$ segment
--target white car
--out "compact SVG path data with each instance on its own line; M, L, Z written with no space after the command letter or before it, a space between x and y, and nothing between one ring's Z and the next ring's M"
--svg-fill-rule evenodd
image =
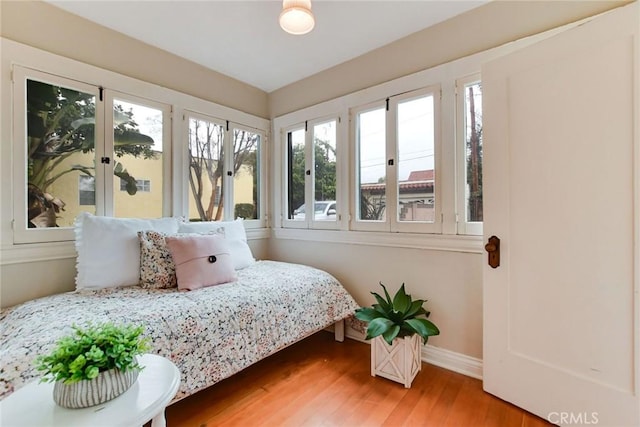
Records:
M316 201L314 205L314 220L327 220L336 221L336 201ZM302 220L306 218L306 212L305 205L302 205L294 211L294 220Z

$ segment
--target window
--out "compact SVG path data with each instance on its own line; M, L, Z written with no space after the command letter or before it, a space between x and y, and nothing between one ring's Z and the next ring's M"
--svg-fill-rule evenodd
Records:
M91 174L95 168L93 150L95 143L96 102L95 89L65 81L54 84L29 78L26 82L26 109L27 135L26 140L27 203L28 209L27 218L28 228L51 228L72 226L74 218L80 211L73 201L80 198L79 178L83 173ZM95 186L92 193L95 206Z
M480 75L458 80L450 75L452 69L439 67L415 75L329 101L274 119L274 129L282 134L282 229L336 229L346 231L365 231L374 233L301 233L294 230L276 230L276 237L302 239L309 238L340 242L407 246L477 251L477 238L459 239L454 235L482 235L482 128ZM341 110L349 115L348 127L337 122L337 139L348 136L348 144L337 144L327 152L336 152L335 174L336 192L335 199L329 199L326 194L319 194L319 184L323 177L318 159L323 159L317 148L327 146L318 135L334 133L332 127L322 128L331 120L299 121L305 115ZM337 224L331 221L334 208L328 205L336 201ZM469 71L470 63L460 62L460 70ZM350 176L349 184L340 180L341 173ZM418 80L423 82L423 88L412 90ZM341 166L340 159L350 158L349 164ZM340 222L340 215L348 215L349 221ZM384 234L399 233L391 237ZM325 221L333 226L323 226ZM386 93L398 93L387 97Z
M428 88L388 98L387 100L354 109L356 167L355 172L356 191L355 196L356 218L351 227L360 230L438 232L440 224L436 177L437 153L437 134L436 130L439 94L439 88Z
M77 214L84 210L96 213L96 188L91 177L95 177L95 146L101 144L100 132L102 128L99 118L103 116L103 103L98 100L99 91L97 87L21 68L16 66L14 70L14 80L22 84L14 84L14 123L16 146L15 178L18 190L15 195L14 212L15 223L14 242L24 243L51 240L69 240L73 238L71 228Z
M150 180L136 179L135 182L136 192L150 192L151 190ZM120 179L120 191L124 191L129 192L128 188L131 182L124 179Z
M17 182L23 182L25 192L16 198L16 223L14 241L19 243L73 240L72 226L75 218L82 210L96 214L129 217L158 217L168 213L162 186L158 185L157 194L153 193L148 179L137 179L136 175L152 175L161 184L170 160L162 155L163 140L168 133L164 118L168 111L167 106L44 73L15 66L15 81L23 81L24 85L15 85L16 111L26 112L14 116L17 125L16 140L26 141L19 153L23 160L17 166ZM116 191L124 183L126 192ZM26 212L22 211L21 206L28 206ZM141 197L149 192L153 196Z
M357 218L361 221L375 221L380 222L385 221L386 205L386 114L384 106L378 105L357 113L356 126L356 144L358 169L357 182Z
M248 220L259 220L262 216L261 198L263 193L261 183L263 174L261 149L263 134L255 129L247 128L238 124L229 123L194 113L189 113L188 124L189 202L188 214L191 221L205 221L241 218Z
M220 193L223 191L224 173L224 150L225 124L209 118L199 117L194 114L188 118L188 131L189 197L188 217L190 221L207 221L224 219L224 207Z
M282 137L277 140L276 152L281 154L274 159L275 170L282 172L274 176L275 213L282 221L274 223L274 237L279 238L334 242L338 243L481 252L483 209L482 183L483 167L482 86L480 71L483 64L534 41L528 40L462 58L294 111L272 119L274 132ZM309 117L332 117L349 117L337 126L336 213L349 221L338 221L338 232L302 231L295 228L321 228L322 221L310 219L310 211L315 211L315 203L327 197L315 198L313 155L312 123L304 121Z
M340 218L338 196L338 183L337 126L340 119L334 118L306 122L305 124L293 127L285 132L286 158L286 197L285 206L286 218L285 222L288 227L301 228L337 228Z
M306 219L305 196L306 152L305 143L306 145L304 128L287 131L286 141L287 151L287 206L286 210L288 219L301 221Z
M113 145L113 180L114 193L112 209L109 198L107 212L116 217L157 218L168 213L169 181L169 152L169 106L124 94L109 91L106 97L107 104L112 106L112 113L106 125L113 130L108 139ZM152 180L156 185L152 188L150 184ZM115 191L119 187L123 191Z
M269 121L249 114L165 88L34 49L24 45L10 43L3 52L12 72L3 77L3 83L13 91L4 99L12 102L11 114L2 116L2 127L13 141L12 158L2 157L2 164L12 171L13 199L10 204L12 211L4 224L11 223L11 233L3 233L2 243L6 248L17 244L74 241L73 226L76 216L83 211L105 216L148 218L189 214L189 171L187 138L178 138L178 147L173 148L173 136L185 135L185 122L171 118L185 117L190 107L209 117L225 117L214 122L224 128L224 136L230 139L224 157L226 178L208 188L213 214L223 218L244 217L249 228L265 226L265 171L262 150ZM20 259L27 252L41 257L42 245L33 245L16 253ZM208 179L206 168L201 176L203 182ZM203 195L201 205L209 206Z
M482 234L483 206L482 183L482 161L483 157L482 142L482 87L478 74L469 78L457 80L458 122L458 134L461 139L458 143L459 160L458 165L459 186L458 191L458 204L461 208L458 214L458 233L463 234Z
M91 176L84 175L80 175L79 177L78 189L79 187L79 206L95 206L95 178Z
M428 222L433 223L435 219L435 162L434 99L433 94L399 102L397 106L397 155L398 161L397 180L397 221L402 222Z
M233 128L233 174L234 178L232 183L233 187L233 217L246 219L260 219L261 203L261 188L260 183L262 150L261 152L262 140L262 135L254 130L247 129L237 126Z
M337 221L337 216L336 189L337 181L337 169L336 171L337 159L336 152L337 146L336 119L313 125L313 181L312 181L314 200L314 221Z

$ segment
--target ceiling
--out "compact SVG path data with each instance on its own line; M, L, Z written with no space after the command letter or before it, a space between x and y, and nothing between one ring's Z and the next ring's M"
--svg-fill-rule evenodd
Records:
M312 9L316 19L315 29L307 35L295 36L286 33L278 27L278 18L283 2L272 0L248 1L239 0L161 1L138 0L134 1L110 0L46 0L51 4L139 40L269 92L361 55L372 50L483 4L488 0L463 1L459 0L368 1L362 0L313 0Z

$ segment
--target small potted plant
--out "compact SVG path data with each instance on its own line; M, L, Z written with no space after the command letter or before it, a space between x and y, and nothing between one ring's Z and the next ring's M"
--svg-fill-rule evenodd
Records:
M136 356L141 355L149 349L148 339L141 337L145 327L129 325L116 325L112 323L104 323L96 325L89 325L85 328L73 326L74 332L60 339L51 353L36 358L36 369L45 373L42 382L55 382L53 394L55 402L62 407L71 408L82 408L97 405L112 399L126 391L136 380L139 373L143 368L138 363Z
M384 291L385 298L372 291L377 303L370 307L363 307L356 310L355 318L368 323L366 334L366 340L373 339L371 346L371 375L384 377L402 383L406 388L410 388L411 383L421 368L421 347L420 338L422 338L422 344L426 344L429 336L438 335L440 332L436 325L426 318L431 314L422 307L426 300L413 300L411 296L405 292L404 282L392 299L384 285L380 283Z

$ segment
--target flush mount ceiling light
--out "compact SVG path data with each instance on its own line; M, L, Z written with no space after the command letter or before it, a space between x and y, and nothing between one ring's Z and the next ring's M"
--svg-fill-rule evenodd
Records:
M294 35L302 35L310 32L315 27L315 19L311 9L311 0L283 0L283 9L279 17L279 22L282 29L287 32Z

